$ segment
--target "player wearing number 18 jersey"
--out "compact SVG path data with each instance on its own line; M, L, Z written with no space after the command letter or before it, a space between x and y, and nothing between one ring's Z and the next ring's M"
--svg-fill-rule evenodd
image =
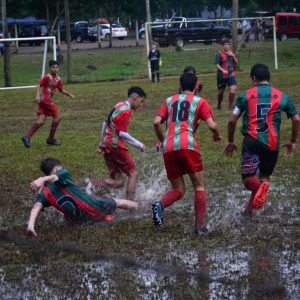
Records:
M269 176L273 173L278 157L280 137L281 113L283 110L292 121L292 132L290 141L286 144L287 148L288 156L292 157L295 153L297 137L299 133L300 119L293 102L286 94L273 87L269 84L270 76L269 70L267 66L262 64L257 64L252 67L250 75L253 81L254 87L241 94L237 99L236 106L230 118L228 125L228 142L223 153L230 157L236 149L234 142L234 135L237 121L243 113L243 125L241 131L244 136L241 166L242 177L245 187L252 192L250 199L243 214L246 216L251 216L254 209L258 209L262 207L269 189ZM259 178L255 176L259 172Z
M161 107L159 112L154 121L154 126L157 137L162 143L162 149L167 176L172 186L172 190L166 193L161 200L156 202L152 205L154 226L159 229L163 229L163 210L181 198L182 198L185 192L184 174L189 174L195 190L195 200L194 204L195 210L195 233L198 235L206 234L207 230L205 226L206 208L206 194L204 184L204 173L202 159L196 139L195 133L199 120L205 121L208 127L213 133L213 140L218 141L221 139L218 128L214 120L214 117L210 107L206 100L194 94L197 79L196 74L186 73L181 76L180 81L183 93L175 95L166 99ZM165 134L162 133L161 124L166 122L167 128Z

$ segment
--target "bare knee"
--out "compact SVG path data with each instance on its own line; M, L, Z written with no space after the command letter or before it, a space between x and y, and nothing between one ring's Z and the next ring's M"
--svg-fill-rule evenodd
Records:
M36 125L40 127L44 125L45 124L45 120L38 120L36 123Z

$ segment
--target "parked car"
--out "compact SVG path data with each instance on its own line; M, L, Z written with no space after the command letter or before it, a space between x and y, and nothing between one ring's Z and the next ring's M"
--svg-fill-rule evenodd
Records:
M3 56L4 54L4 44L2 43L0 43L0 56Z
M112 24L112 36L113 38L117 38L121 40L128 36L127 29L118 24ZM103 40L109 40L110 32L110 24L100 24L100 38ZM94 33L95 31L97 35L97 26L93 27L92 26Z
M48 32L47 26L45 25L39 25L25 24L23 25L19 25L18 29L19 29L18 33L18 37L20 38L39 37L47 36ZM41 40L38 40L34 41L19 41L19 45L26 44L33 45L37 45L37 46L41 45L43 41Z
M70 28L71 40L76 40L77 43L81 43L86 40L90 40L90 37L88 33L89 29L89 23L86 21L79 21L77 22L71 22L70 24ZM60 25L60 36L61 40L66 41L66 26L64 22ZM53 33L57 36L57 31Z
M231 30L226 26L217 25L212 22L203 22L204 19L179 17L170 18L170 22L161 26L151 27L152 33L152 37L154 41L158 42L161 47L166 47L172 44L173 45L181 47L186 43L201 42L205 44L210 44L214 42L220 42L225 39L229 39L232 37ZM176 20L176 23L171 22Z

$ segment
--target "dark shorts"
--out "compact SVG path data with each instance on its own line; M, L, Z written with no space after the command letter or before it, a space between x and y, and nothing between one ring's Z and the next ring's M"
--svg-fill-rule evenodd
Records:
M228 86L232 86L237 85L237 82L235 76L231 76L231 77L223 79L217 78L217 83L218 89L225 89L227 85Z
M150 62L151 68L151 72L158 71L159 71L159 61L157 60L153 61Z
M125 173L129 177L131 173L136 170L135 164L133 159L129 152L126 150L115 149L111 149L104 154L104 159L109 171L109 176L113 178L115 173Z
M243 180L248 177L255 176L258 172L262 175L269 176L273 173L278 157L278 151L272 151L267 148L267 146L255 139L249 136L246 136L243 141L241 163L241 171Z
M37 114L38 115L43 115L55 117L59 114L57 113L59 113L57 108L55 104L53 103L46 103L43 102L39 103L39 108Z
M171 181L173 181L185 174L193 174L197 172L203 171L203 163L202 158L199 152L186 149L180 149L182 150L173 151L165 153L163 157L168 179Z

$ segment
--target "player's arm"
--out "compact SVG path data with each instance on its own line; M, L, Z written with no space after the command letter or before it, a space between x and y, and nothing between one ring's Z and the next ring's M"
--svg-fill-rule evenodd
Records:
M67 96L73 100L75 100L75 96L69 92L64 89L63 89L59 91L61 92L61 93Z
M217 71L218 70L220 71L224 74L228 74L228 71L222 68L220 64L216 64Z
M44 185L46 182L51 183L59 180L59 177L56 175L54 174L52 175L40 177L37 179L30 183L31 190L34 192L39 192L43 189Z
M163 142L164 138L164 135L162 131L161 126L162 120L163 120L161 116L160 117L159 115L155 117L153 125L154 125L154 129L157 136L160 142Z
M127 132L123 131L120 131L119 134L120 137L133 146L141 150L142 151L146 150L145 149L145 145L133 137Z
M206 123L209 129L213 134L213 140L217 142L221 140L222 138L220 134L219 129L217 125L217 124L212 117L210 117L204 121L206 122Z
M40 89L41 87L39 82L36 87L36 93L35 102L40 103L41 99L40 93Z
M35 229L35 224L37 217L41 210L42 210L43 206L40 202L36 202L33 206L31 211L28 223L27 230L27 235L36 237L37 235Z
M287 149L287 155L289 158L293 158L296 151L296 144L297 140L300 130L300 118L298 114L295 115L291 117L292 125L292 129L290 141L285 144L285 145Z
M227 138L228 140L226 145L224 149L224 154L227 156L231 157L233 154L233 153L237 148L237 147L234 142L234 138L236 127L237 122L240 116L240 114L237 107L236 107L233 113L230 117L228 122L227 133Z

